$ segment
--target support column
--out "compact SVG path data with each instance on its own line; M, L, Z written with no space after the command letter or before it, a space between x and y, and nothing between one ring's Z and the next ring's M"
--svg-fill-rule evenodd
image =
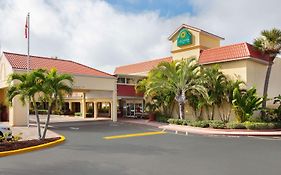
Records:
M98 115L97 103L98 102L94 101L94 119L97 119Z
M20 101L18 96L14 98L12 102L12 106L9 107L9 124L12 126L28 126L28 116L29 118L28 109L29 109L27 105L22 105L21 101Z
M86 112L87 114L86 106L85 93L83 93L82 98L80 110L81 109L80 113L81 112L82 113L82 117L85 118L86 118Z
M117 122L117 87L116 84L112 94L112 98L111 111L111 118L113 122Z
M69 110L72 111L72 102L69 102Z

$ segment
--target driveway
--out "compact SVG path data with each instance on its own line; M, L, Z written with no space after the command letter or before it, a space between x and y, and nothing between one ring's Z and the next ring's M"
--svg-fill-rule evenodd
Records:
M188 135L189 136L170 133L136 137L132 137L106 140L104 137L127 134L160 131L154 128L145 126L130 124L101 121L97 122L90 122L72 123L68 125L54 125L53 129L54 131L66 136L67 140L64 144L53 148L24 154L1 158L0 161L0 175L28 175L32 174L49 175L129 175L180 175L184 174L209 175L235 175L240 174L255 175L262 174L273 175L280 174L281 170L281 140L272 138L252 137L215 137Z

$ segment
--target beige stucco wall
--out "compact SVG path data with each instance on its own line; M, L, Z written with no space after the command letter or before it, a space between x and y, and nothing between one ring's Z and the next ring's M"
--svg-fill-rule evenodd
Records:
M194 58L198 59L200 54L200 47L195 47L197 48L194 48L190 50L184 50L183 48L183 51L174 53L172 53L174 61L175 60L179 60L185 58Z
M259 62L248 60L247 63L247 86L249 87L253 86L257 88L257 91L260 96L264 95L263 94L264 82L267 68L267 64L262 64ZM272 99L280 94L281 94L281 80L280 76L281 66L281 62L280 58L276 58L272 67L268 90L268 98ZM268 100L268 107L274 107L273 102L271 99L269 102Z
M245 82L247 82L247 61L245 60L241 60L237 61L232 61L220 63L217 64L220 66L220 70L226 75L230 78L235 79L237 78ZM205 67L209 67L215 65L216 65L216 63L214 64L204 65Z
M112 78L98 77L88 76L78 75L74 75L74 82L73 87L74 89L89 90L114 90L114 86L116 82L116 78Z
M213 37L204 33L201 32L200 34L200 38L199 43L200 45L206 48L211 48L220 47L220 40L222 40L216 37Z
M3 54L0 59L0 89L3 88L7 87L8 86L7 83L8 75L12 73L13 71L11 66L8 61Z

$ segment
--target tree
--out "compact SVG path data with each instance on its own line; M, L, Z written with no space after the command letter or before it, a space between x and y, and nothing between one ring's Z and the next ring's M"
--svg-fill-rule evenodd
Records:
M145 90L147 89L148 82L151 81L151 78L157 76L160 78L158 73L156 71L152 71L147 75L149 76L141 81L139 81L135 88L137 93L144 93L144 97L148 106L152 103L155 105L156 105L156 109L158 109L161 113L162 111L165 116L171 116L172 114L174 103L174 94L168 90L166 89L161 89L163 90L158 89L154 89L154 91L149 91Z
M187 100L190 95L196 94L200 94L206 97L208 96L207 92L205 88L202 84L201 72L201 68L197 62L193 57L189 59L184 59L180 61L164 62L161 63L154 69L152 71L155 76L151 77L147 84L146 93L155 92L156 90L163 91L169 91L173 93L177 102L179 106L179 114L180 119L184 119L185 109L185 105Z
M264 85L263 96L266 97L267 97L269 83L272 66L277 55L278 54L280 53L281 47L281 30L274 28L270 30L264 30L261 32L261 36L255 39L254 42L254 46L259 50L266 54L269 58L268 65L266 73ZM266 103L267 99L265 98L264 99L262 104L262 108L265 109L266 107ZM265 114L263 111L263 116L264 118Z
M220 71L219 72L219 67L220 66L216 65L209 68L205 68L203 72L205 83L205 87L207 88L209 97L209 102L205 104L208 115L208 119L214 120L214 115L215 107L219 108L218 109L222 106L225 96L225 91L227 83L227 79L225 75ZM210 118L209 112L209 108L210 106L212 110L211 112L211 116Z
M48 102L48 110L47 117L44 128L42 139L45 139L46 133L48 128L50 117L53 107L58 107L63 101L65 95L73 93L72 92L72 88L73 78L71 75L67 74L58 74L57 70L55 69L51 69L50 71L45 74L43 86L44 98L44 100Z
M230 118L231 110L232 112L232 107L233 95L234 89L236 89L240 90L240 85L244 84L244 82L240 80L236 79L237 80L228 79L230 80L227 80L224 92L224 99L223 99L226 105L228 105L229 106L224 106L222 110L223 111L221 115L220 116L221 120L225 122L228 122Z
M45 70L39 69L40 70L35 70L29 73L13 73L9 76L8 81L9 85L7 93L7 97L11 105L14 98L14 97L19 96L19 98L23 104L24 106L26 102L26 101L31 102L34 108L35 113L36 117L36 121L38 133L38 138L41 139L40 119L39 117L38 110L35 98L40 95L43 91L42 87L44 82L43 82Z

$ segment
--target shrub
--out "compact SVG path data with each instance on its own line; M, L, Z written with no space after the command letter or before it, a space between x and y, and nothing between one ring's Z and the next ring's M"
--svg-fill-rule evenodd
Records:
M168 121L171 117L165 115L160 113L156 113L156 121L166 123L168 123Z
M280 129L281 127L281 122L275 122L271 123L273 124L275 129Z
M266 114L264 118L263 116L263 121L268 122L281 122L281 109L280 105L277 109L273 109L267 108L262 110L266 113L264 114Z
M185 119L173 119L171 118L166 121L171 124L184 125L189 125L190 121Z
M40 109L38 110L38 114L41 114L46 115L48 112L48 110Z
M266 129L274 129L275 127L274 123L258 122L252 122L246 121L248 122L244 122L246 128L249 129L253 130Z
M74 115L77 116L82 116L82 113L78 112L75 112Z
M176 119L170 118L172 119L168 119L168 123L171 124L176 124Z
M201 121L194 121L190 122L190 124L189 125L194 127L198 127L205 128L209 127L209 121L203 121L205 120Z
M230 122L226 124L226 128L231 129L246 129L245 125L243 124L245 123L232 122Z
M252 87L253 88L251 88L247 90L240 90L237 88L234 89L233 94L233 98L232 102L234 111L236 116L237 121L242 122L248 121L249 117L253 115L253 112L260 109L260 105L262 104L263 98L257 96L256 89Z
M225 123L223 121L219 120L210 120L209 123L209 127L216 129L221 129L225 128Z

